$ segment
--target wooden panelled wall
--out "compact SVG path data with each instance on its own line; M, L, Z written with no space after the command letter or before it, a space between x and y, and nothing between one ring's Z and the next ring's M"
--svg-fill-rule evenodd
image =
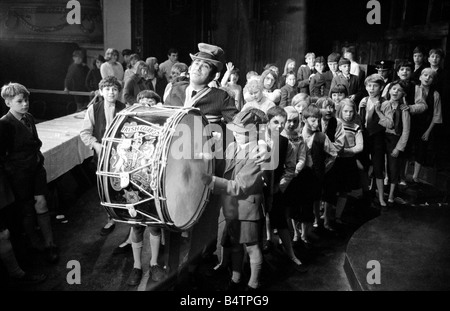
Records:
M261 74L265 65L269 63L275 63L280 69L282 74L287 58L293 58L297 60L297 65L303 62L307 46L306 27L306 1L302 0L275 1L255 0L233 0L231 1L216 1L213 11L213 25L221 25L213 31L213 42L224 48L227 61L232 61L240 70L240 80L241 84L245 82L245 75L248 71L253 70Z

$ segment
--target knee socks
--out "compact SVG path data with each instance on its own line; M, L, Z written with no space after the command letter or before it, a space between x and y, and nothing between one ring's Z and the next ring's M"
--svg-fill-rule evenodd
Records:
M49 247L54 246L53 235L51 224L51 220L49 212L45 212L41 214L37 214L37 221L43 236L45 244L45 247Z
M20 267L17 261L11 244L9 239L5 238L0 238L0 259L3 263L6 268L9 275L11 277L19 278L23 276L25 273Z

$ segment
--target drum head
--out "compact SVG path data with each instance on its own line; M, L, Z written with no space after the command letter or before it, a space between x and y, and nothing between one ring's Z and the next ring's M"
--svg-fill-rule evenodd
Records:
M201 182L202 173L213 174L213 165L212 160L199 159L195 159L195 155L198 158L198 153L204 151L209 150L211 148L203 149L209 141L207 136L203 134L203 129L207 122L198 112L191 112L182 118L177 126L168 151L168 158L164 182L165 195L167 199L166 204L167 213L174 226L180 229L186 229L193 225L198 219L203 211L209 195L209 188ZM190 135L185 131L190 128Z

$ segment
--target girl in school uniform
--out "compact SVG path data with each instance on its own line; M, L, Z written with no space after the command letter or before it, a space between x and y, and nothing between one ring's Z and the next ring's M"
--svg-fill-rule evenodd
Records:
M337 223L342 223L341 218L343 211L347 201L347 196L350 191L360 188L359 178L360 179L357 162L357 156L363 149L363 137L360 125L356 121L356 108L354 102L347 98L341 101L342 108L341 113L340 120L342 123L345 134L344 146L339 153L335 163L335 170L336 188L339 194L336 205L336 213L335 217Z
M402 110L400 105L404 104L404 99L408 86L406 81L402 80L396 80L390 84L388 91L387 89L386 101L381 104L381 113L386 117L379 120L379 124L386 128L385 135L385 147L387 155L387 173L390 185L388 200L388 206L392 206L394 203L394 198L395 190L400 178L401 162L406 145L407 144L410 132L410 114L408 109Z

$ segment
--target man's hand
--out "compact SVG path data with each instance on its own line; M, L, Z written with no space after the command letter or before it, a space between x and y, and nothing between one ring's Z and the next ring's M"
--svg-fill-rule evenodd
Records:
M258 152L256 155L256 157L255 164L260 165L261 165L270 159L270 153L268 150L268 146L266 142L262 140L259 140L258 143Z
M211 183L212 179L212 176L208 174L204 173L203 173L201 177L201 180L203 184L207 186Z

